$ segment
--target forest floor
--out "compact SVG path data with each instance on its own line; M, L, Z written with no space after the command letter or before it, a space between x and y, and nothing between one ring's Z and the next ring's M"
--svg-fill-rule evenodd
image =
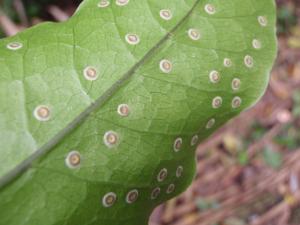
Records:
M258 104L230 122L199 147L197 153L198 166L196 179L188 190L180 196L157 208L153 214L150 225L265 225L300 225L300 106L300 0L278 0L278 34L279 52L267 92ZM23 29L46 20L64 21L73 13L80 1L70 0L3 0L0 4L0 37L10 36Z

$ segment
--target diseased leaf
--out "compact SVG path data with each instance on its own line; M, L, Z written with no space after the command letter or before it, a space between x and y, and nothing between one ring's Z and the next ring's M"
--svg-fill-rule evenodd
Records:
M0 146L0 225L8 225L146 225L150 214L157 205L183 192L193 179L195 166L194 153L197 144L205 139L232 117L254 104L263 93L268 82L269 74L276 52L275 29L275 6L273 0L120 0L113 1L101 0L85 0L71 19L63 23L46 23L27 30L15 36L0 41Z

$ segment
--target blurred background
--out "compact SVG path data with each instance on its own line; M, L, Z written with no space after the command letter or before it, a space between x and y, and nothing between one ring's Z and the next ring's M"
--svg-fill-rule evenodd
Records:
M231 121L208 140L199 147L197 153L198 166L196 179L188 190L180 196L157 208L151 218L150 225L300 225L300 106L300 0L277 0L278 6L278 24L279 52L276 64L272 72L270 83L267 92L261 101L253 108ZM63 21L73 14L81 0L0 0L0 38L13 35L21 30L46 20Z

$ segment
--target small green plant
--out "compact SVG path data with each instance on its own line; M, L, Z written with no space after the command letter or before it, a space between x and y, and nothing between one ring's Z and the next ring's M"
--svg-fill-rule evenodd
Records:
M15 36L0 41L0 155L0 225L146 225L150 214L155 207L184 191L193 179L195 168L194 152L197 145L230 119L255 103L265 90L276 52L275 25L275 5L273 0L107 0L85 0L71 19L63 23L46 23L27 30Z

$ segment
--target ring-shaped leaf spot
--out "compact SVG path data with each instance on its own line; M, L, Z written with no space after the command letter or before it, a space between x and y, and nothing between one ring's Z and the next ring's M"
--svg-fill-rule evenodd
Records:
M266 27L268 25L268 21L266 17L264 16L259 16L258 19L259 24L263 27Z
M117 111L119 115L123 117L127 117L129 115L130 111L129 106L126 104L120 104L118 107Z
M159 65L160 69L163 73L170 73L172 70L173 66L171 61L166 59L162 59L164 60L161 60Z
M251 68L254 66L254 60L252 56L248 55L246 55L244 59L244 64L245 62L246 67Z
M94 81L98 79L98 72L96 68L89 66L85 68L83 72L85 79L90 81Z
M192 28L188 30L188 35L192 40L196 41L200 39L201 37L200 31L197 29Z
M261 41L257 40L259 39L255 39L252 41L252 45L254 49L261 49L262 46Z
M137 201L139 194L139 193L137 189L134 189L127 193L126 198L126 202L129 204L131 204Z
M238 91L240 88L241 84L241 80L237 78L234 78L232 81L232 88L234 91Z
M33 114L35 118L39 121L44 122L49 121L51 117L51 112L49 107L45 105L41 105L37 106L34 110Z
M232 60L228 58L225 58L223 62L224 66L228 68L232 66Z
M107 147L111 148L117 145L118 145L119 141L119 136L116 132L112 131L107 131L104 135L103 139L104 143Z
M101 8L105 8L109 6L110 4L111 3L107 0L100 0L98 4L98 7Z
M75 169L80 167L81 161L81 156L79 152L77 151L72 151L66 156L65 161L66 166L72 169Z
M198 135L194 135L191 140L191 146L195 146L198 142L199 140L199 136Z
M234 108L235 109L240 107L242 103L242 99L239 97L237 96L233 98L232 103L232 108Z
M217 109L221 107L223 102L223 101L222 97L218 96L214 98L212 102L212 107L215 109Z
M181 151L180 150L182 146L183 142L182 138L178 138L174 141L173 148L175 152Z
M120 6L124 6L128 4L129 2L129 0L116 0L116 5Z
M15 50L13 51L21 49L23 46L23 44L19 42L12 42L7 44L7 48L10 50Z
M178 166L176 170L176 177L179 178L182 176L183 170L183 166Z
M175 188L175 185L174 184L170 184L167 188L167 189L166 193L168 194L172 194L170 193L174 192Z
M167 20L171 20L173 15L172 14L171 10L167 9L163 9L161 10L160 11L160 17L163 19L169 21Z
M216 120L213 118L209 120L206 125L206 129L210 129L213 128L214 124L215 126Z
M139 36L136 34L128 33L130 34L126 34L125 39L126 40L128 44L132 45L136 45L139 44L140 40Z
M161 192L161 189L158 187L156 187L156 189L155 187L151 193L151 198L152 200L157 199Z
M214 70L210 72L209 77L211 82L214 83L218 83L220 81L221 77L220 73L218 71Z
M158 182L162 182L167 178L168 172L166 168L164 168L161 170L160 171L157 176L157 178Z
M110 193L105 194L102 199L102 203L104 207L108 208L113 206L115 203L117 199L117 195L113 192L108 192Z
M211 4L206 4L204 8L205 8L205 10L208 14L212 15L216 13L216 11L215 7Z

